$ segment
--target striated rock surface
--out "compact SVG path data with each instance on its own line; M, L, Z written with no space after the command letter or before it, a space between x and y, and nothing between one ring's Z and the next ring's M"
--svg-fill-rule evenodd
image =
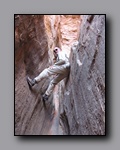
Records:
M26 81L26 77L28 76L32 78L36 77L42 70L52 64L54 64L52 60L53 56L52 51L55 46L62 47L64 44L63 43L69 44L69 48L72 41L76 40L77 37L74 35L77 33L78 23L77 21L80 16L73 15L75 16L69 15L66 16L60 15L15 15L15 135L29 135L52 134L62 134L58 132L61 130L58 126L59 126L59 100L57 97L57 91L54 92L54 97L51 96L49 99L50 104L45 105L41 99L41 94L44 93L49 83L50 79L46 79L41 82L37 85L32 88L29 87ZM52 105L56 104L55 105L55 116L52 115L53 111ZM67 36L65 37L66 32ZM71 34L73 30L73 34ZM65 27L70 26L67 28ZM72 28L69 27L72 26Z
M44 16L42 15L16 15L15 18L15 135L33 135L48 134L48 132L51 126L51 120L53 116L51 114L52 110L51 105L48 104L46 109L41 99L41 93L43 93L47 87L49 82L49 78L48 80L46 79L42 81L42 82L30 89L27 83L26 78L28 76L32 78L33 78L38 75L41 71L49 65L48 44L47 37L45 31L44 20ZM52 99L48 100L52 102Z
M82 19L80 29L80 37L78 43L78 45L73 45L71 49L70 61L71 65L71 70L69 78L66 84L62 81L59 92L60 98L60 112L61 114L60 119L60 123L64 132L64 134L75 135L104 135L105 133L105 16L103 15L85 15L81 16Z
M60 39L61 43L61 47L63 51L64 50L68 56L69 56L69 55L71 51L71 47L74 42L78 40L80 33L80 29L81 19L80 15L61 15L60 18L60 27L61 41Z
M57 46L59 47L69 56L71 49L72 44L77 40L78 40L79 36L80 32L79 34L80 22L81 22L80 15L45 15L44 18L45 18L44 21L46 29L46 31L48 38L48 44L51 56L52 56L52 52L51 52L55 46Z

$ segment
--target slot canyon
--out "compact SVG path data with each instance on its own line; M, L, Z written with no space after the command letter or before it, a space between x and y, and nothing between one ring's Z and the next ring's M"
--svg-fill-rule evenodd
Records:
M15 51L14 49L15 56L14 60L15 72L14 70L15 85L14 89L15 95L15 99L14 103L15 107L14 111L15 115L15 120L14 125L15 131L14 135L105 135L105 15L14 15L15 27L14 35L15 37ZM28 76L33 79L35 77L46 68L53 65L53 50L56 46L62 49L69 59L70 65L70 73L68 77L58 83L47 101L43 103L42 95L46 90L52 78L52 76L41 81L36 85L30 88L26 79Z

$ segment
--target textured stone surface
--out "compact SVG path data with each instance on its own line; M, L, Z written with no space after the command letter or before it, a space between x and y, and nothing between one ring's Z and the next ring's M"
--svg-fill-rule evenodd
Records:
M48 103L47 108L43 107L43 103L41 99L41 93L44 92L48 85L49 79L47 81L46 79L42 81L42 82L30 89L26 81L26 77L28 76L32 78L33 78L38 75L41 71L49 65L48 63L49 58L48 53L48 46L47 37L45 33L44 20L43 15L16 15L15 18L15 135L31 135L48 134L48 132L51 126L51 124L52 114L51 116L52 109Z
M60 15L44 15L46 16L40 15L15 15L15 135L28 135L51 134L59 134L59 127L60 126L56 127L56 123L59 124L59 117L57 112L59 111L57 105L56 107L54 119L52 114L53 110L50 104L48 103L47 107L45 108L41 99L41 93L44 93L46 88L47 88L49 82L49 78L48 80L44 80L40 83L32 88L29 88L29 87L26 81L26 77L29 76L33 78L39 74L43 69L47 67L53 63L52 60L53 54L52 56L52 51L55 46L59 46L60 48L60 35L59 31L60 29L59 25L60 21ZM53 103L52 95L48 101ZM52 126L50 125L53 124Z
M73 43L77 40L78 40L79 35L80 21L81 23L80 15L45 15L45 22L44 20L45 24L46 30L48 37L48 42L49 50L52 50L48 52L51 52L55 46L57 46L59 47L69 56L71 50L70 49ZM52 57L52 53L50 53L51 55Z
M80 35L79 42L77 47L73 46L71 50L70 60L71 66L71 72L67 84L61 83L60 92L61 97L60 100L61 118L60 122L64 130L64 134L79 135L104 135L105 133L105 16L103 15L85 15L81 16L82 19L80 29ZM82 66L80 65L81 63L82 61Z
M71 47L73 43L77 40L78 40L80 32L79 32L81 20L80 15L61 15L60 18L60 27L61 41L60 39L61 43L61 47L63 51L64 50L68 56L69 56L69 55L71 51Z
M46 29L48 43L49 51L49 55L51 56L49 61L52 63L53 63L52 60L53 56L52 51L55 46L57 46L59 47L69 56L71 50L70 49L71 46L74 41L78 40L79 35L80 21L80 15L45 15L44 17L44 21ZM56 95L57 91L53 92L54 96L53 100L55 105L55 114L53 122L52 129L51 128L50 133L52 130L52 134L63 134L63 132L61 126L58 127L59 121L59 107L60 98L56 98ZM55 128L56 125L56 130Z

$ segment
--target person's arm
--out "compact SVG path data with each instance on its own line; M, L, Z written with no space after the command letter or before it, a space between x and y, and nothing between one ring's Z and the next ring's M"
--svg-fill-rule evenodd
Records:
M64 59L61 57L61 54L58 50L57 55L57 59L55 65L62 65L66 63ZM55 52L55 54L56 54L56 53Z
M57 57L54 57L53 60L54 63L58 62L57 61Z
M55 64L57 60L54 56L53 61Z
M61 65L65 64L65 60L61 59L61 54L59 50L54 50L53 53L54 57L53 62L54 60L55 65Z
M61 65L65 64L65 61L64 60L60 60L56 62L55 65Z

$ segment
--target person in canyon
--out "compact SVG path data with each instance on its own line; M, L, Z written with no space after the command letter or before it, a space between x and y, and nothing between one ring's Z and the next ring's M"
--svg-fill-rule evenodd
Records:
M31 87L33 86L44 79L44 78L48 78L49 76L53 75L53 78L50 83L46 91L42 96L44 101L48 100L49 97L54 89L55 85L59 83L62 79L66 78L69 74L70 68L70 64L68 58L64 52L58 47L55 47L53 51L54 57L54 65L47 68L42 71L38 76L33 79L32 79L29 77L27 77L27 81L28 83Z

